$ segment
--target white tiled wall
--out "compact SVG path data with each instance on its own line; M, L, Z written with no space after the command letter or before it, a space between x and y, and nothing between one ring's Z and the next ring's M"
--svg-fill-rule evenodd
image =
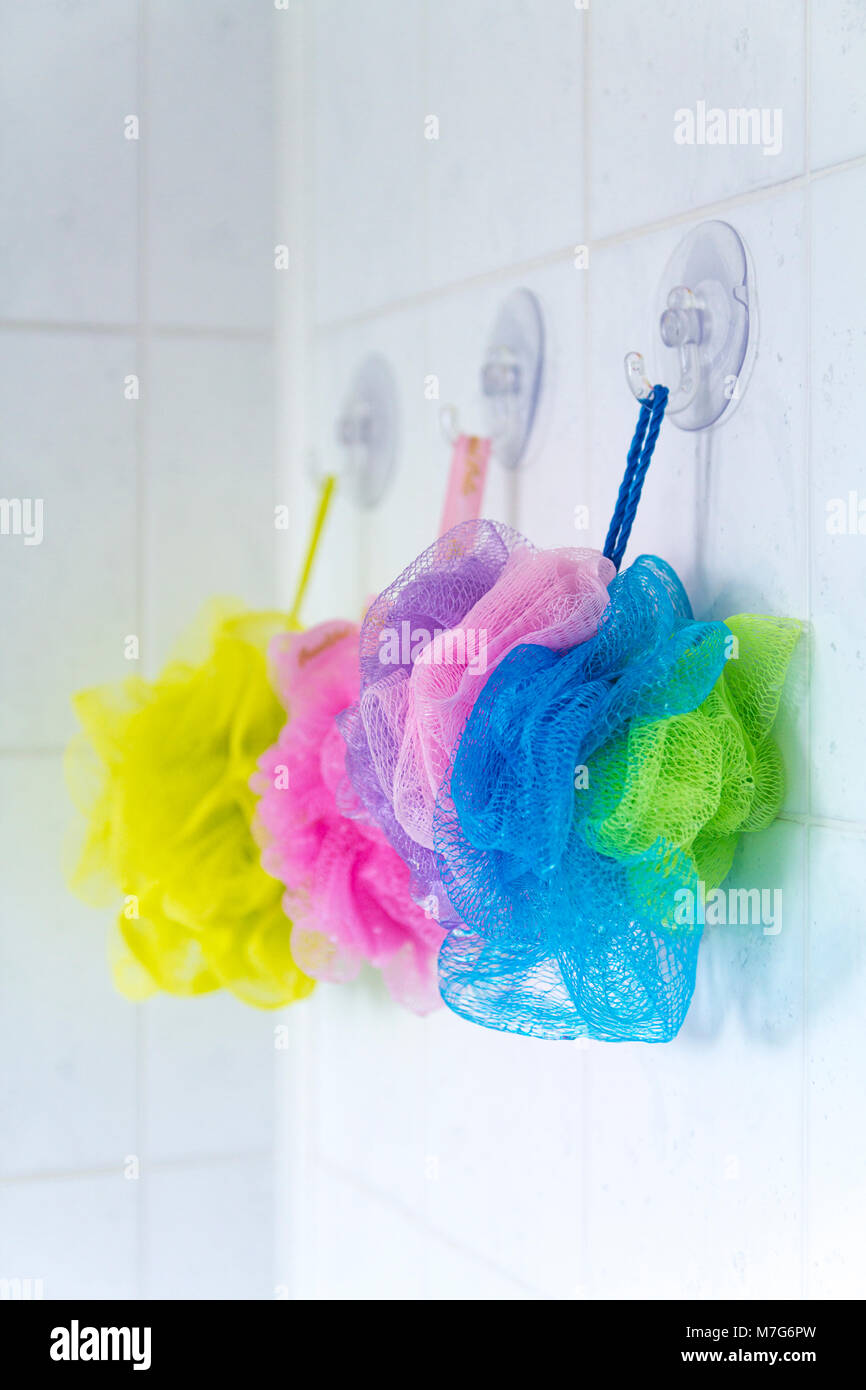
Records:
M370 349L388 355L398 375L404 427L398 478L379 511L362 519L342 513L311 599L310 618L353 611L433 537L447 460L423 379L434 372L470 429L483 426L476 378L492 317L508 290L527 284L542 300L550 347L540 428L517 484L492 476L487 507L545 544L568 544L576 504L590 505L592 543L601 544L635 418L621 363L632 347L653 355L657 283L669 255L688 228L710 215L732 221L748 243L757 277L761 347L740 409L707 446L666 424L633 540L676 564L700 609L720 617L747 608L812 619L780 724L790 778L783 819L740 852L738 880L783 888L782 933L707 932L693 1007L681 1037L665 1048L541 1043L483 1032L444 1012L423 1023L397 1011L373 981L322 990L294 1019L296 1066L281 1080L282 1206L294 1291L319 1296L514 1297L864 1295L862 1048L866 733L864 704L866 537L826 533L826 502L856 489L866 499L858 387L866 366L866 289L861 229L866 192L865 0L661 1L650 9L634 0L463 0L298 0L284 30L283 77L303 78L303 135L292 165L305 198L295 231L304 276L292 306L292 389L304 359L304 426L288 431L285 461L299 504L311 505L299 462L310 444L325 448L354 364ZM783 149L774 157L752 147L682 147L673 142L673 112L704 99L709 106L782 109ZM589 246L589 270L574 269L574 246ZM425 139L430 115L439 118L439 140Z
M2 1L0 231L0 494L45 498L44 543L0 536L5 652L0 679L0 1102L0 1278L42 1279L46 1295L189 1297L496 1297L862 1295L866 1286L862 1055L866 725L864 697L866 537L827 533L827 501L866 491L858 405L866 348L861 224L866 193L866 0L689 1L589 0L290 0L80 0ZM757 272L761 344L750 387L734 418L706 446L666 425L633 541L679 567L697 606L719 617L747 606L812 620L780 724L790 775L783 818L739 855L738 880L783 887L781 934L707 933L689 1021L666 1048L544 1043L477 1030L444 1011L423 1022L396 1009L375 980L327 988L289 1014L290 1048L274 1052L273 1019L223 998L128 1005L113 993L102 954L107 923L68 897L59 866L67 810L60 767L73 688L123 675L122 637L139 632L151 671L205 594L229 591L256 603L286 597L313 494L310 469L335 463L334 420L358 359L382 351L397 370L403 424L398 476L379 510L362 517L338 499L309 597L308 618L352 614L434 535L448 460L423 379L434 373L470 430L482 428L477 369L496 307L511 288L527 284L542 303L549 346L539 423L520 476L491 475L487 507L546 545L602 541L635 417L621 362L631 347L652 354L657 277L682 234L708 215L729 219L746 238ZM783 110L784 149L682 148L672 141L673 111L698 102ZM293 503L292 546L276 546L271 507ZM291 272L274 276L273 250L289 244ZM577 505L590 506L590 537L572 527ZM124 400L124 378L139 375L140 400ZM123 138L128 115L140 118L139 141ZM277 304L276 400L270 319ZM589 247L589 269L575 269L574 247Z
M3 649L0 696L0 1278L41 1280L44 1296L272 1297L275 1283L273 1182L275 1019L222 997L130 1005L111 986L105 952L108 921L68 895L61 872L61 844L70 813L61 772L61 751L72 726L68 697L75 688L129 675L122 638L138 633L151 673L205 596L222 592L271 605L276 597L273 384L275 9L257 0L0 0L0 185L0 495L44 498L44 541L30 548L12 534L0 537ZM124 380L140 378L140 399L125 400ZM139 141L123 138L129 115L139 118Z

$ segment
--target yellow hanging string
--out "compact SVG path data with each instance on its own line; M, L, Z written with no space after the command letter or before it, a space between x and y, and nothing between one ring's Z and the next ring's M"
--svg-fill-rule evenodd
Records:
M303 566L298 581L293 602L289 614L289 625L291 629L297 629L301 626L299 616L301 607L311 575L313 566L334 492L336 481L335 474L327 474L322 481L318 504Z

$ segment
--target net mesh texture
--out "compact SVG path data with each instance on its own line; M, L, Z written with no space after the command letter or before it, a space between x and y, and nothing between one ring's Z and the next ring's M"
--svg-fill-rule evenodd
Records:
M361 688L358 701L339 721L347 746L347 770L355 792L411 868L414 894L445 925L457 921L441 885L439 859L433 844L433 822L437 793L473 704L490 671L518 642L539 641L559 651L592 636L607 602L607 585L615 574L612 564L593 550L536 551L522 536L506 527L486 520L459 524L421 555L370 607L360 633Z
M693 991L702 924L677 909L725 880L741 833L762 829L776 816L783 794L783 764L771 734L799 623L744 614L725 622L695 622L686 592L672 567L654 556L641 556L621 574L595 550L537 551L517 533L494 522L463 522L430 547L371 605L360 633L360 698L340 717L350 786L411 869L413 892L448 930L438 958L441 995L453 1010L482 1025L551 1038L668 1041L682 1025Z
M115 982L124 994L138 1000L158 990L185 996L226 988L251 1005L277 1007L308 995L315 984L299 967L290 950L291 927L282 910L280 886L262 869L251 827L254 799L248 783L261 751L276 739L285 715L268 679L265 654L269 640L289 622L285 614L248 612L230 601L214 600L180 642L172 659L155 682L137 678L79 693L73 703L83 729L67 749L65 768L70 792L83 817L67 848L71 887L96 906L114 905L117 915L111 953Z
M289 716L276 743L263 754L251 785L260 798L254 827L265 869L285 883L284 907L292 922L292 952L300 967L317 979L342 982L355 977L363 960L379 969L393 998L421 1015L440 1005L436 964L443 931L411 900L408 868L356 800L351 804L345 790L340 805L336 796L345 779L345 748L334 717L359 697L358 625L332 620L301 633L282 633L273 639L269 651L272 679Z
M433 823L443 885L462 926L451 930L440 952L440 988L450 1008L485 1026L551 1038L668 1041L678 1033L693 993L701 924L678 908L725 879L740 833L766 827L778 811L783 796L783 764L771 736L787 667L801 628L793 621L744 614L724 622L694 622L686 594L673 569L656 557L642 556L610 583L608 604L593 638L565 652L528 644L515 647L492 674L475 702L441 788Z

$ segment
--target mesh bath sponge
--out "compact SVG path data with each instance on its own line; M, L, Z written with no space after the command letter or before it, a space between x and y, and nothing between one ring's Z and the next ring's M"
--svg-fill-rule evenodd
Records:
M335 716L359 697L358 626L347 622L326 622L299 634L282 633L273 639L269 654L275 686L289 714L277 741L261 758L251 785L260 798L255 827L265 869L285 883L284 907L292 920L292 952L303 969L316 978L337 981L352 979L364 959L380 969L392 996L416 1012L425 1013L441 1003L435 967L443 930L411 900L408 868L345 785L345 746L334 722Z
M799 624L748 615L720 623L696 623L675 571L655 557L642 556L610 584L610 600L595 637L565 652L526 645L512 649L479 694L441 790L433 825L443 884L463 927L451 931L439 955L442 995L457 1012L487 1026L544 1036L665 1041L676 1035L691 1001L701 924L678 908L725 878L740 833L767 825L782 804L781 760L770 735Z
M516 533L489 521L467 521L453 528L412 564L372 606L361 629L361 689L358 701L339 721L348 747L347 766L354 789L413 870L414 891L444 923L455 919L442 890L432 837L436 795L469 712L489 673L518 642L543 641L555 649L570 646L593 634L606 603L613 566L594 550L567 550L539 553Z
M740 835L766 826L780 809L783 766L771 733L799 624L744 614L725 622L695 622L685 590L669 564L646 555L618 574L667 401L667 390L656 386L642 404L603 555L593 551L539 552L515 533L484 520L458 525L412 564L373 605L361 632L361 687L358 702L340 718L352 786L412 870L413 892L426 897L447 932L438 960L442 996L457 1013L487 1026L553 1038L664 1041L676 1036L692 996L702 924L695 900L724 881Z
M266 645L290 621L285 614L245 612L239 605L212 602L156 682L131 679L121 685L83 691L73 700L83 731L67 749L66 770L71 793L87 823L71 879L73 888L95 905L121 904L113 953L115 979L121 991L136 999L160 989L179 996L226 988L253 1005L275 1007L309 995L314 983L300 970L290 950L290 926L282 911L279 885L263 871L251 827L254 799L248 783L260 752L277 737L284 714L267 678Z
M395 783L403 749L410 680L415 660L436 632L446 632L455 627L501 575L510 554L524 542L517 532L497 522L471 520L458 524L426 550L370 605L361 628L359 643L360 697L336 721L346 744L347 797L356 796L410 868L413 893L444 925L452 915L440 886L435 851L411 837L400 823L394 808Z
M432 848L435 798L473 704L488 675L514 646L528 641L558 650L576 645L594 634L607 601L607 587L615 573L612 563L596 551L579 549L536 551L526 543L511 553L496 583L451 630L435 636L418 657L411 670L403 743L394 781L394 811L401 825L418 842Z

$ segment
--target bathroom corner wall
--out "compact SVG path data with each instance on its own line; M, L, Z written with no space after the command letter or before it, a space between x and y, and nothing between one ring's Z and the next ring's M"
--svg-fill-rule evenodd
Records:
M254 0L39 0L0 3L0 123L3 127L0 302L0 493L44 500L44 538L37 547L12 534L0 536L4 655L0 680L0 1111L0 1279L32 1280L44 1297L268 1298L273 1296L274 1019L224 997L127 1003L112 990L106 954L109 917L81 906L66 892L61 873L61 841L72 814L62 780L61 753L73 726L69 700L72 690L156 668L206 596L217 592L272 606L275 597L273 319L274 8ZM141 639L141 662L124 660L124 640L133 633Z
M424 378L438 376L440 400L458 403L467 428L482 428L477 375L494 310L511 288L527 284L543 302L549 350L541 418L525 468L512 486L494 469L486 507L545 545L602 543L636 414L621 368L627 349L653 350L655 293L667 257L690 226L713 216L732 222L749 246L757 283L760 347L752 378L735 416L705 444L666 423L630 550L654 549L678 567L698 609L722 617L748 608L811 620L780 726L790 781L780 822L738 856L735 883L782 888L785 917L779 935L707 932L693 1007L679 1039L665 1047L543 1043L474 1029L444 1011L422 1023L391 1005L375 981L321 990L293 1019L295 1045L278 1092L283 1273L297 1294L328 1297L862 1296L866 1282L861 1105L866 1071L858 1030L864 1004L862 879L866 830L864 678L866 538L827 530L832 499L866 495L856 390L864 370L866 281L860 231L866 186L866 4L843 0L657 4L519 0L297 0L286 17L280 70L300 95L283 116L295 192L291 231L303 271L282 304L281 388L298 397L282 438L281 463L299 515L313 504L303 465L309 446L332 458L333 425L355 363L371 349L385 353L398 372L404 425L398 475L382 507L360 518L342 502L311 595L309 618L353 612L432 539L448 461ZM783 112L783 148L682 146L673 141L674 111L700 102ZM578 507L589 506L590 531L574 531ZM424 138L429 115L439 119L438 139Z

